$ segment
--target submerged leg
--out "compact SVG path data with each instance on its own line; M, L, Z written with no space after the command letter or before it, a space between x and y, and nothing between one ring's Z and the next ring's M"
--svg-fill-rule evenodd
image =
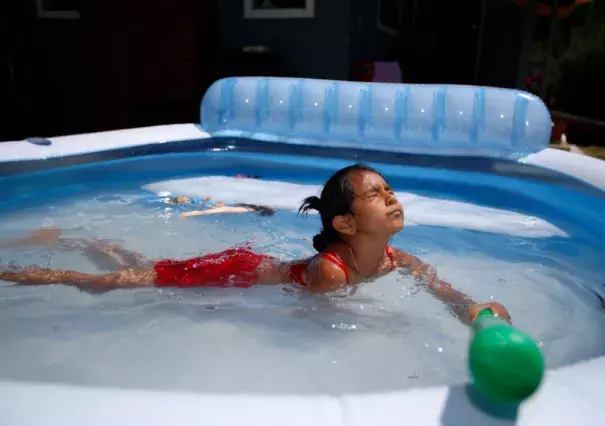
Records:
M59 238L62 231L57 228L43 228L31 232L27 237L20 239L8 241L0 241L0 248L19 248L42 245L46 246L55 247L65 251L70 251L80 253L86 256L98 269L102 270L117 271L126 268L144 268L153 266L153 262L147 259L139 253L125 249L117 244L110 244L105 241L99 240L89 240L81 238L67 239L69 238Z
M155 263L139 253L125 249L117 244L110 244L102 240L70 239L59 239L52 245L65 251L69 251L81 253L85 256L100 270L117 271L126 268L143 268L150 267Z
M106 269L112 271L118 271L125 268L149 268L153 266L154 262L146 258L141 254L124 248L117 244L109 244L103 241L95 240L86 245L82 252L85 255L100 269Z
M100 275L81 273L76 271L64 270L54 270L35 266L27 268L0 271L0 280L11 282L22 285L38 285L61 284L74 286L86 291L106 291L119 288L129 288L151 286L155 284L156 275L154 270L150 268L138 269L131 268L122 270L114 273Z
M128 250L117 244L111 244L102 240L89 240L80 238L76 239L56 239L53 245L63 250L77 252L86 256L98 269L102 270L117 271L126 268L142 268L151 267L154 262L146 258L142 254Z
M27 237L13 240L6 240L0 241L0 249L11 248L11 249L20 248L38 245L50 245L56 242L56 241L61 234L61 230L56 228L41 228L43 229L38 229L29 233Z

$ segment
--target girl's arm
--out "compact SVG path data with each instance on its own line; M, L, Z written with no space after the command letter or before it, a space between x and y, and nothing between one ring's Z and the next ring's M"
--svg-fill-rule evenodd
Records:
M221 207L217 207L206 210L201 210L188 212L180 214L180 217L183 218L197 216L202 216L223 213L242 213L254 211L254 210L249 208L243 207L239 207L223 206Z
M436 269L430 265L413 256L396 249L392 249L394 250L397 266L409 269L418 282L424 286L430 293L441 300L463 323L468 324L473 321L480 311L487 308L491 309L494 314L510 322L510 315L504 306L496 302L485 304L478 304L468 295L452 287L452 285L438 277Z

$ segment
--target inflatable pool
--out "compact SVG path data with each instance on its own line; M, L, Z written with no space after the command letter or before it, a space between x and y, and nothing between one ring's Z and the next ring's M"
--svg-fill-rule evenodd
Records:
M543 351L548 369L539 392L520 406L504 406L487 401L469 384L465 362L471 333L406 277L395 273L350 293L322 299L267 288L178 291L146 289L90 295L65 286L19 287L0 282L0 329L4 338L0 366L0 421L1 425L76 424L242 424L392 425L395 421L414 425L599 424L605 396L605 383L597 379L605 368L605 292L602 259L605 234L605 162L548 148L551 119L540 99L514 90L455 86L419 86L264 78L241 78L216 81L202 100L200 124L183 124L2 143L0 153L0 233L2 241L16 239L39 226L61 227L66 237L114 240L151 258L180 257L222 249L242 241L253 241L261 250L290 259L313 253L309 241L319 226L313 214L305 220L295 214L302 198L316 194L325 178L336 169L360 160L379 167L406 208L406 227L393 244L432 262L447 279L481 300L499 300L507 305L518 327L530 333ZM232 215L179 219L184 208L163 202L172 195L266 205L276 210L275 216ZM0 264L35 264L93 272L98 268L80 253L65 253L55 247L13 249L0 243Z

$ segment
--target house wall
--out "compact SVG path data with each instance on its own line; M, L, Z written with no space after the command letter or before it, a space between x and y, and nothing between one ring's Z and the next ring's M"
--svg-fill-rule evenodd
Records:
M244 46L257 45L264 45L280 55L284 71L290 75L302 77L332 79L347 79L349 75L349 28L350 0L315 0L315 18L287 19L244 19L243 9L243 0L220 0L221 42L223 49L233 51L237 50Z

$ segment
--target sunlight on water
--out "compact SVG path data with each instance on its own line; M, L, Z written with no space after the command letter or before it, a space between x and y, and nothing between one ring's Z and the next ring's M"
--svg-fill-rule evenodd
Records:
M462 382L466 379L466 351L470 333L404 271L397 271L372 283L329 296L315 296L282 288L257 287L250 289L154 289L122 290L94 296L66 286L25 287L0 284L0 332L3 340L0 370L1 379L56 381L94 385L229 392L357 392L387 390L422 385ZM605 276L595 249L562 235L534 238L450 227L437 227L420 224L405 229L392 243L435 265L444 278L479 301L500 301L508 307L516 324L530 333L542 345L549 366L554 367L605 353L605 317L589 287L596 288L605 284ZM310 240L319 227L318 217L310 216L305 220L289 210L280 210L270 218L253 214L212 216L182 219L177 214L190 208L165 204L152 193L136 189L130 192L90 194L78 199L66 200L0 217L0 234L5 239L18 238L43 225L63 228L62 238L102 239L141 253L149 259L190 257L222 250L249 240L260 251L289 260L313 254ZM101 271L83 253L67 252L56 246L0 250L0 264L37 265L96 273Z

